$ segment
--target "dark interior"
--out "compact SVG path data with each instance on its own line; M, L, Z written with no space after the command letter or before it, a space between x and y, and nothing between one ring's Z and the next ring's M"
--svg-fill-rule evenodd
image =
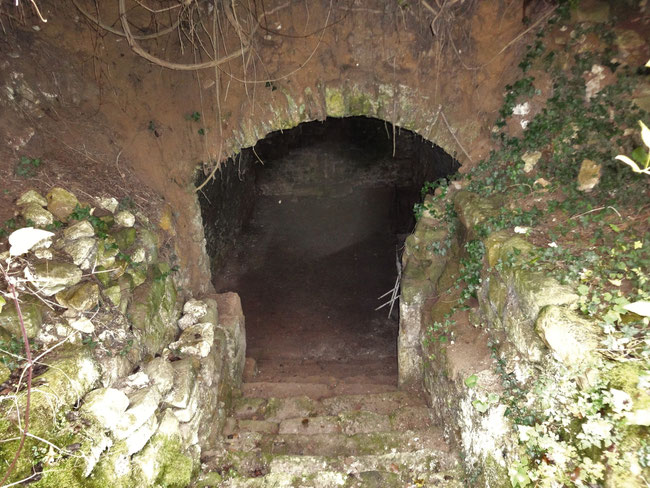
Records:
M305 123L291 130L273 133L225 164L200 198L208 250L213 259L214 286L218 292L235 291L240 294L246 319L247 355L256 359L260 365L270 361L299 362L318 362L333 374L341 368L367 370L368 364L380 362L383 374L396 375L396 341L398 330L398 306L375 309L389 300L391 295L378 299L394 287L404 238L414 229L413 205L422 199L421 189L424 182L448 176L459 168L457 161L441 149L408 130L400 129L376 119L353 117Z

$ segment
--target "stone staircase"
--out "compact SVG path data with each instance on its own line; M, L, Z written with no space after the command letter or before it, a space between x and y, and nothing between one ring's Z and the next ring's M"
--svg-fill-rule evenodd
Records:
M439 428L433 424L430 410L419 393L400 391L380 375L363 375L367 383L360 383L358 377L336 378L312 374L307 366L301 375L281 381L263 381L263 376L242 385L242 396L234 401L233 411L223 430L225 448L221 452L203 453L204 473L196 487L217 486L227 488L267 488L302 487L306 488L355 487L371 488L412 487L462 487L463 474L456 456L448 447Z

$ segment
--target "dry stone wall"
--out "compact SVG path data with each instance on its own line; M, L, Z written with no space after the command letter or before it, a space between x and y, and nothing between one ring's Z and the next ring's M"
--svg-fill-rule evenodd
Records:
M29 436L11 480L20 480L39 472L34 486L52 487L73 486L187 486L199 468L201 451L215 448L233 393L240 386L245 357L244 317L238 295L230 293L182 302L174 278L174 272L163 260L156 230L140 212L118 209L118 201L107 197L87 204L61 188L53 188L45 198L34 191L26 192L19 200L19 222L50 228L51 232L31 227L21 228L9 237L10 249L2 254L3 288L16 284L28 336L32 339L37 358L30 396ZM27 404L27 387L17 379L24 362L6 365L7 354L3 355L0 437L2 462L9 466L16 451ZM0 335L4 343L20 343L20 320L14 303L4 303L0 310ZM28 242L24 236L41 231L35 242ZM37 214L43 217L37 225L33 219Z

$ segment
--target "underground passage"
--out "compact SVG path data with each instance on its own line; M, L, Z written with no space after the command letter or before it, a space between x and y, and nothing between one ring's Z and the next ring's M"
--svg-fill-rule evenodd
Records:
M358 384L361 392L394 388L397 382L397 340L399 316L399 278L404 240L415 228L414 205L422 200L421 190L424 183L447 177L457 170L458 162L440 148L413 133L373 118L351 117L302 124L291 130L273 133L225 164L211 185L207 186L200 196L209 254L213 257L214 286L217 292L235 291L240 295L246 320L247 356L255 361L258 371L256 381L279 381L302 383Z
M647 488L650 477L650 186L650 45L648 0L17 0L0 2L0 488L611 488Z

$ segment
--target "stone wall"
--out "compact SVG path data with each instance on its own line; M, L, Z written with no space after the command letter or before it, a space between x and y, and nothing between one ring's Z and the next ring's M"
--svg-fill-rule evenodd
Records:
M506 487L519 475L516 468L524 453L529 429L535 430L535 420L520 418L527 414L516 410L524 403L533 417L545 409L560 408L570 409L578 397L600 389L606 398L611 395L620 398L620 412L611 415L623 415L626 420L612 470L607 474L607 486L642 486L643 472L639 458L639 429L650 424L646 395L641 388L641 370L608 360L599 353L602 336L601 328L576 312L579 296L571 286L562 285L546 274L529 270L523 265L533 245L510 230L499 231L481 239L485 250L478 301L471 303L474 312L456 308L460 292L456 287L461 259L466 257L465 243L478 238L474 227L498 212L503 203L500 199L489 199L452 187L446 201L427 199L428 209L419 221L415 232L406 242L402 288L400 334L398 348L400 384L406 386L423 384L434 411L450 438L461 450L473 486ZM444 218L445 206L452 204L458 218L450 224ZM513 391L521 395L530 390L526 400L513 397ZM569 444L579 442L579 429L575 438L563 440ZM623 381L622 377L629 374L631 379Z
M0 256L9 273L26 277L17 285L29 338L33 338L37 358L31 391L29 436L10 482L40 473L32 485L44 487L109 486L123 487L150 486L187 487L199 468L201 451L216 447L233 391L240 387L245 355L244 319L238 294L229 293L197 300L190 298L184 302L175 283L175 269L169 266L160 238L166 233L138 211L120 209L116 199L105 198L85 204L63 189L53 188L46 198L31 190L18 199L18 224L24 220L40 226L52 225L52 232L42 230L36 242L27 242L32 228L19 229L8 238L11 248ZM0 423L0 460L9 465L17 448L27 402L27 389L17 381L18 363L10 369L3 364L0 379L6 389L0 398L3 419ZM13 302L0 307L0 337L6 345L20 340L20 322ZM9 283L2 278L3 289Z

